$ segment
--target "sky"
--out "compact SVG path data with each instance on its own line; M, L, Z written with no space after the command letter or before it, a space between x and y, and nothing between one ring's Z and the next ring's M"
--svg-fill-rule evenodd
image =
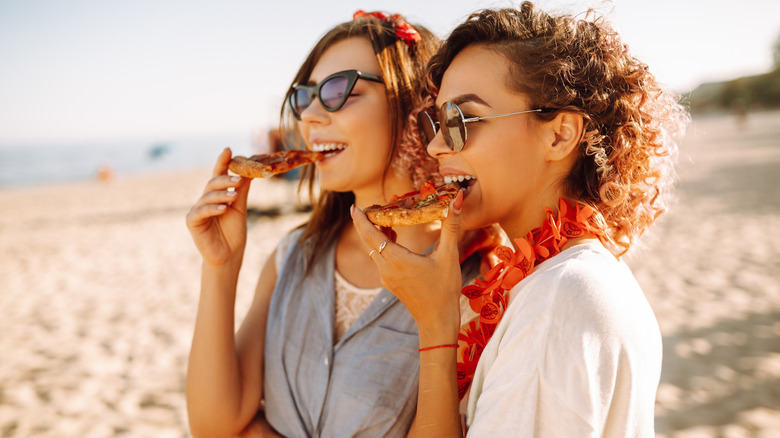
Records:
M349 19L357 9L399 12L443 37L474 9L518 5L507 0L329 0L227 0L221 1L173 0L0 0L0 143L36 140L83 140L152 137L247 135L275 126L281 101L296 70L318 38L333 25ZM634 54L646 63L661 81L677 91L687 92L702 83L767 72L772 66L772 46L780 35L780 0L744 0L737 2L722 0L615 0L611 2L586 0L540 0L535 3L544 10L577 13L592 7L606 13Z

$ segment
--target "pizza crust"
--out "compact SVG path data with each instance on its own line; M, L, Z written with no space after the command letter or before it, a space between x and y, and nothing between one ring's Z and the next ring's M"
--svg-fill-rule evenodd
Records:
M367 208L365 212L369 220L376 225L387 227L415 225L443 219L447 217L448 213L448 203L437 202L437 203L422 208L414 209L405 209L401 208L392 210L386 210Z
M247 178L267 178L278 174L283 173L304 165L311 164L324 158L324 154L320 152L300 150L287 150L268 154L256 155L249 158L241 156L234 156L231 160L228 167L230 171Z

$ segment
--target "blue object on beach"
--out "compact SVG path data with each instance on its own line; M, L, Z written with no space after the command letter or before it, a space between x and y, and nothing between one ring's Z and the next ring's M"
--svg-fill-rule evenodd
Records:
M154 145L150 148L148 152L148 156L153 159L157 159L171 152L171 145L168 143L159 143Z

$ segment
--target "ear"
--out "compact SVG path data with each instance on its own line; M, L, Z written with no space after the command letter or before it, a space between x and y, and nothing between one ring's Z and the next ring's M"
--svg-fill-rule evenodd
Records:
M546 157L547 161L560 161L566 159L575 151L581 140L583 131L583 118L581 115L565 111L561 111L552 121L548 122L549 134L550 141L547 146Z

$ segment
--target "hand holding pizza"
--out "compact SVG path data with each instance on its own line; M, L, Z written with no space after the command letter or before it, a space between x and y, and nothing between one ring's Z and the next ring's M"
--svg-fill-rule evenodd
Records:
M207 184L203 194L187 215L187 224L197 247L206 263L215 267L235 259L240 264L246 242L246 214L249 183L252 178L266 178L323 159L326 155L320 152L300 150L289 150L254 156L247 158L239 156L232 157L230 149L226 148L218 158L211 181ZM229 170L239 176L227 175Z
M204 263L214 266L220 266L232 261L236 262L240 266L246 241L246 222L247 200L250 180L235 176L230 176L227 172L232 152L227 147L218 158L213 171L212 178L207 184L202 195L188 213L186 218L186 222L196 246L203 257Z
M379 269L383 285L403 303L417 323L420 334L421 345L437 343L455 343L460 324L459 295L462 284L459 260L458 244L460 212L463 194L459 191L449 206L449 213L442 223L441 236L436 248L430 254L422 255L411 252L402 246L388 241L386 235L376 228L363 211L353 208L353 221L359 235L365 244L376 249L371 251L370 256Z

